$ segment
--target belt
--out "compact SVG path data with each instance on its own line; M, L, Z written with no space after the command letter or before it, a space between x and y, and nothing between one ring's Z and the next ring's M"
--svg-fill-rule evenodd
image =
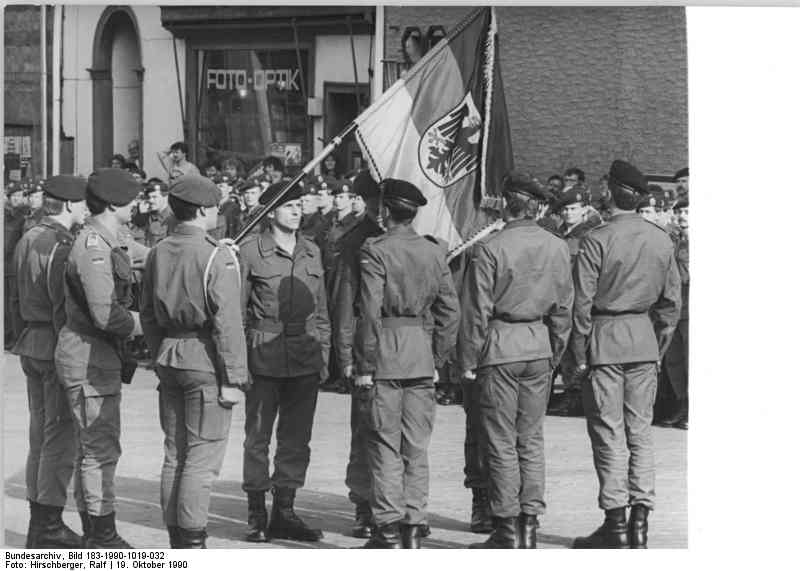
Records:
M385 317L381 319L382 328L394 329L402 327L417 326L422 326L424 323L422 317L399 316L401 317Z
M603 319L622 319L632 317L647 315L648 311L622 311L614 312L616 311L598 310L592 307L591 313L592 317Z
M174 330L168 329L165 334L165 338L182 339L211 339L211 334L209 330Z
M249 327L256 330L274 333L282 333L287 337L293 337L305 335L307 326L305 321L301 322L286 322L270 319L256 320L250 323Z
M53 323L49 321L26 321L25 326L30 328L37 327L53 327Z
M513 321L495 318L488 321L490 327L494 326L495 327L499 325L527 325L542 322L542 317L531 320L519 321Z
M67 322L66 327L79 334L105 340L110 342L113 340L113 336L95 327L78 322Z

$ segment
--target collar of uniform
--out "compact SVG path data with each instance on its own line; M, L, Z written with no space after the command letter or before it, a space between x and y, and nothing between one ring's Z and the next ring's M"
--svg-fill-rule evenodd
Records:
M614 214L610 217L610 220L637 219L641 219L642 218L640 214L634 211L633 212L623 211L622 212L618 212Z
M172 233L174 234L188 236L202 236L206 233L204 229L184 222L180 222L174 229Z
M105 225L98 221L96 217L91 217L86 221L86 226L94 230L98 234L113 248L117 248L121 246L118 239Z
M259 252L262 257L266 256L272 253L279 253L285 256L297 258L304 254L311 255L312 251L307 240L302 235L300 232L296 232L296 243L293 254L290 254L278 246L268 226L258 237Z
M411 224L402 224L393 227L387 230L386 234L390 236L408 236L417 235L413 228Z
M507 222L503 229L512 229L518 227L539 227L535 220L528 218L523 218Z
M59 222L53 218L49 216L45 216L41 219L40 223L56 230L64 232L69 232L69 229Z

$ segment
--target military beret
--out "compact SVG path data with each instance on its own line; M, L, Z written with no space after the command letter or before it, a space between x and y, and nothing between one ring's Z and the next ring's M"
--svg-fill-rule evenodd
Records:
M23 190L20 184L14 181L10 181L5 187L5 191L6 195L10 195Z
M426 206L427 200L419 189L415 185L403 180L387 178L380 183L380 187L383 191L383 197L385 201L394 202L407 206L415 207Z
M169 187L165 182L161 181L154 181L152 180L145 185L144 193L159 191L165 193L169 192Z
M647 184L643 175L636 167L631 164L621 160L615 160L612 164L609 173L609 183L614 185L622 189L639 194L647 194Z
M674 204L673 209L674 210L680 209L681 208L685 208L689 207L689 203L688 196L686 196L681 198Z
M252 188L258 188L260 191L261 189L260 183L258 178L249 178L238 182L235 187L235 191L241 193Z
M655 207L659 206L658 199L654 196L650 194L647 194L640 197L637 206L637 210L642 208Z
M259 198L259 203L265 205L275 200L274 204L271 205L270 210L278 207L290 201L300 199L304 193L302 188L298 185L295 185L287 191L291 181L287 180L282 180L269 186Z
M684 177L688 177L689 175L689 169L688 167L684 167L676 172L674 176L674 180L676 181L681 178Z
M87 184L87 180L83 177L66 175L58 175L49 178L44 182L43 189L46 194L60 200L74 202L85 200Z
M544 190L543 186L538 184L529 176L523 173L515 171L512 171L503 176L502 187L503 192L511 192L523 194L535 199L540 200L547 201L552 198L552 194Z
M589 200L591 196L589 190L579 183L578 183L563 193L556 203L556 208L559 210L569 205L577 203L582 203L586 204Z
M220 191L214 183L209 179L199 175L192 174L179 177L170 187L170 194L176 198L180 199L188 203L202 207L210 207L217 206L221 199L221 195Z
M348 181L335 181L332 188L332 194L335 195L343 193L348 193L352 192L352 184Z
M330 191L336 183L336 178L330 176L318 175L317 179L318 189L321 190L326 190Z
M134 200L141 190L141 184L126 170L114 168L100 168L90 175L88 181L88 190L99 199L109 204L116 206L122 206L126 205Z
M357 174L353 182L353 192L357 195L365 199L378 195L379 191L378 186L368 170L363 170Z

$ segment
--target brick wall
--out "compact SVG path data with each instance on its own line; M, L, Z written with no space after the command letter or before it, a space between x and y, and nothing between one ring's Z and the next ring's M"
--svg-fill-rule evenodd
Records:
M579 7L497 7L501 65L513 142L516 167L530 172L541 179L575 165L587 172L587 181L594 184L616 157L630 160L647 173L671 173L688 163L687 55L686 51L685 10L680 7L588 8ZM430 25L441 24L448 30L473 8L459 7L412 7L386 7L386 59L400 59L400 37L405 26L418 26L424 30Z

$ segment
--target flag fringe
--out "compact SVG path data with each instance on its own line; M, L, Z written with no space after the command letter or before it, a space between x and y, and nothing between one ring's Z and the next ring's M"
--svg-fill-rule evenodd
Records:
M484 83L486 90L484 105L484 128L483 139L481 149L481 168L480 175L481 181L480 188L482 201L487 195L486 182L487 178L488 146L492 107L493 86L495 59L495 47L497 28L495 9L491 6L489 31L485 43Z

